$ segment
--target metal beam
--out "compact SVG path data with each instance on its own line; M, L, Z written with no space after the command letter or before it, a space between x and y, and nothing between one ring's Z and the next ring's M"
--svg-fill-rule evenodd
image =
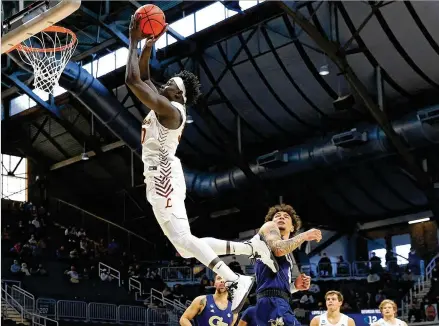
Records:
M80 61L93 54L107 48L108 47L118 42L116 38L111 38L95 46L94 46L87 50L82 52L76 56L72 57L70 61L76 61L74 62Z
M50 171L56 170L69 165L82 161L82 154L54 164L50 166ZM125 145L126 144L122 141L117 141L117 142L106 145L101 147L101 151L104 153L121 147ZM90 158L97 155L98 154L94 151L90 151L86 152L86 153Z
M35 134L32 138L31 140L31 144L33 144L35 142L42 130L45 126L49 119L49 118L47 115L43 122L40 126Z
M265 1L257 6L252 7L246 11L245 15L236 15L198 32L195 34L190 36L183 42L177 42L157 51L157 56L158 60L165 63L165 66L175 62L182 58L198 54L199 49L195 48L189 40L199 45L203 45L203 48L207 48L223 40L230 38L231 36L238 35L250 29L254 26L263 22L271 19L282 14L282 10L273 2L269 1Z
M99 15L90 10L84 6L81 6L80 9L86 16L96 21L103 27L114 37L120 41L123 44L128 47L129 47L129 41L128 37L126 37L124 33L120 31L115 23L108 24L104 22L101 20Z
M332 236L326 241L319 245L313 249L311 251L308 255L310 257L312 257L318 253L324 250L341 238L344 234L340 232L338 232Z
M58 108L55 106L50 105L49 103L43 100L36 94L24 83L18 78L17 73L13 73L12 75L2 74L5 78L15 85L18 89L22 91L26 94L34 101L57 117L60 118L60 114Z
M31 124L37 128L37 129L41 131L41 132L52 145L66 158L70 157L69 156L69 154L63 149L59 143L55 141L55 140L48 132L43 129L45 128L41 128L41 125L39 125L35 122L34 122Z
M342 49L334 42L329 41L326 37L319 33L316 27L309 22L302 14L294 10L283 1L277 3L316 43L338 67L352 87L362 99L370 113L377 122L386 135L398 154L404 161L409 168L411 172L416 178L419 184L433 205L432 201L437 200L434 195L433 188L428 175L420 168L406 145L401 138L397 135L388 119L369 94L367 89L359 79L350 66ZM437 212L438 216L439 219L439 212Z

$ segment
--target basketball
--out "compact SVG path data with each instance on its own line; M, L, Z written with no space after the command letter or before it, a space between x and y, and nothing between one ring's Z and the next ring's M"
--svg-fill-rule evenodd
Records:
M156 36L160 34L163 30L166 24L165 20L165 16L162 10L158 6L149 4L143 6L136 10L135 14L135 18L138 22L138 28L142 31L145 36Z

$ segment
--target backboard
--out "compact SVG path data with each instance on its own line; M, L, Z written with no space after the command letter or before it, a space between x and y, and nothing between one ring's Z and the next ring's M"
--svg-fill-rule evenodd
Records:
M81 6L81 0L63 0L59 1L37 1L33 3L12 15L4 17L5 18L2 22L1 53L5 53L13 49L18 44L48 27L53 25L75 12ZM4 15L4 5L7 3L2 1L2 20ZM15 3L22 3L22 0L18 1Z

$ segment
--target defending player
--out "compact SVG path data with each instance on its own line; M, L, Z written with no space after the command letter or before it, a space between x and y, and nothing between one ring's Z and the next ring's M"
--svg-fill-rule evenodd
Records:
M257 310L256 315L258 326L275 325L300 325L293 313L290 303L291 294L300 291L308 290L310 286L311 281L310 277L300 273L293 256L292 251L299 247L304 241L320 241L322 236L320 231L315 229L310 230L293 237L290 236L299 229L301 225L301 221L293 208L288 205L282 204L270 208L265 218L266 223L262 227L259 232L277 257L279 268L279 272L275 274L261 262L257 261L255 266L255 270L257 281Z
M340 292L336 291L328 291L325 295L325 299L326 303L327 311L319 316L315 316L311 321L310 326L355 326L355 321L351 318L346 315L341 313L340 309L343 303L343 296Z
M243 312L238 324L238 326L259 326L257 325L256 314L256 306L250 306Z
M381 319L371 325L372 326L407 326L407 323L395 317L397 313L397 306L395 302L391 300L387 299L383 300L379 306L380 312L381 310L382 317Z
M194 299L189 307L185 311L180 319L180 326L192 326L191 321L194 320L196 326L209 326L213 325L220 326L229 326L234 325L237 318L237 314L233 314L230 301L228 299L228 292L225 286L224 281L219 275L216 275L214 285L216 290L213 295L206 295L200 296Z
M225 279L226 285L233 295L232 307L234 311L240 310L254 282L254 277L235 274L218 256L227 254L250 255L261 260L277 273L277 266L267 245L258 238L253 238L250 242L244 243L231 242L209 238L200 239L192 235L189 225L184 202L186 194L186 186L181 162L175 155L177 147L185 125L186 117L186 106L195 103L200 94L200 85L196 76L189 72L184 71L172 78L161 88L157 89L150 80L149 71L149 60L152 47L156 39L148 39L142 54L142 62L139 68L139 61L137 53L137 44L144 37L137 27L137 22L133 17L130 26L130 43L128 60L126 70L126 84L144 105L152 110L143 121L141 138L147 199L152 206L154 214L164 233L183 258L189 258L194 257Z

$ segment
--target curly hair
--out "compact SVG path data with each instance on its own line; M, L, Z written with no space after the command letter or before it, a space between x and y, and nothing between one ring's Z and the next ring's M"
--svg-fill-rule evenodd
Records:
M301 228L302 224L301 220L292 206L284 204L279 204L281 205L276 205L270 208L266 216L265 217L265 222L272 221L274 217L275 214L279 212L283 212L287 213L291 217L294 230L292 234L298 233L296 232Z
M197 103L198 98L200 97L201 93L200 89L201 85L197 76L190 72L185 70L184 70L179 73L174 76L174 77L178 77L182 78L184 85L186 89L186 96L187 100L186 104L188 105L192 105Z

